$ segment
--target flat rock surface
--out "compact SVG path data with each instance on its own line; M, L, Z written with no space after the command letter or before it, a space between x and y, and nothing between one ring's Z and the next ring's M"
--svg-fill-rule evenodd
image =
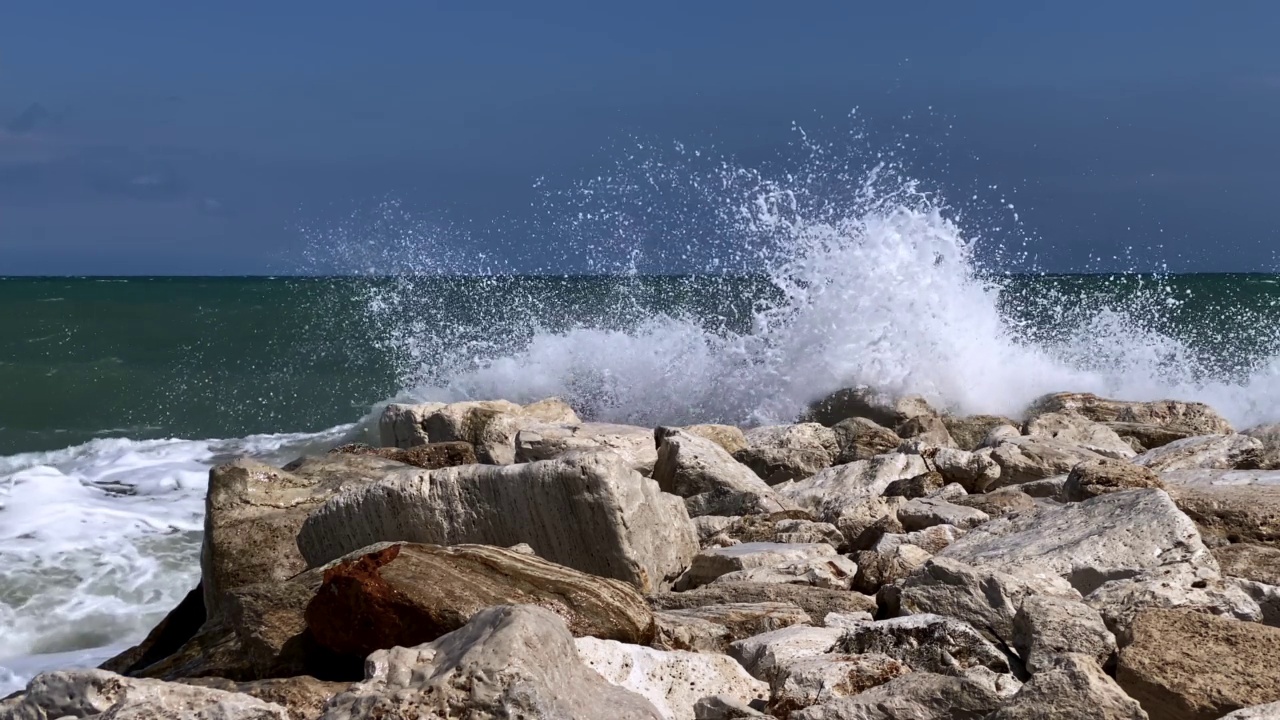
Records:
M795 585L750 583L726 583L709 585L687 592L664 592L651 595L647 598L651 607L657 610L691 608L732 603L791 603L803 609L810 616L810 624L817 625L830 613L875 612L877 607L876 598L855 592L832 590Z

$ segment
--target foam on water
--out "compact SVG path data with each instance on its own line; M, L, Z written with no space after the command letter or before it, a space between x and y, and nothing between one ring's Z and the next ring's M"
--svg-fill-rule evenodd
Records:
M208 467L243 453L281 464L313 448L329 446L353 432L350 425L319 433L254 436L238 440L212 441L102 439L59 451L0 457L0 662L0 696L20 687L35 672L58 667L95 665L145 635L197 583Z

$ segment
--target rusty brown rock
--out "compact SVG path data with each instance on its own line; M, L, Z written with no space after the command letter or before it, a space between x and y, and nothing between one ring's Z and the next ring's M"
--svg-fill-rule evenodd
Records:
M1218 563L1223 576L1243 579L1268 585L1280 586L1280 548L1252 543L1236 543L1213 548L1211 551Z
M413 544L389 544L359 551L326 568L322 585L306 609L306 625L320 644L338 653L362 655L397 646L410 647L430 642L465 625L475 613L489 606L515 604L538 605L562 617L573 634L643 644L652 641L655 632L653 614L635 588L620 581L596 577L533 556L491 546L463 545L448 547Z

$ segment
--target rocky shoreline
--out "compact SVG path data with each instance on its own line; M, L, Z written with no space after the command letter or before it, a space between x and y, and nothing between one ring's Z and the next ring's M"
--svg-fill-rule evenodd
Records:
M388 406L379 425L383 447L350 445L276 469L245 458L210 470L200 584L142 643L95 669L44 673L0 705L0 720L70 718L345 719L482 718L881 720L1084 718L1175 720L1280 719L1280 425L1237 431L1211 407L1186 401L1122 402L1074 392L1043 396L1019 418L946 415L918 397L888 398L853 388L818 402L798 424L744 429L720 425L646 428L584 421L556 398L524 406L504 401Z

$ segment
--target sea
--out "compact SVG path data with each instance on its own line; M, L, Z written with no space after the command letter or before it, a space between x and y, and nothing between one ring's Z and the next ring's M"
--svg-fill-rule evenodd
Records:
M751 248L743 263L707 262L699 274L646 273L635 252L606 243L603 252L629 261L578 274L517 274L496 268L389 265L344 276L0 278L0 697L43 670L96 664L141 639L197 582L208 468L243 454L279 464L348 441L375 441L376 418L386 402L502 398L520 402L561 396L586 419L645 425L722 422L747 426L791 422L812 402L839 388L866 384L889 393L920 393L950 412L1016 414L1043 393L1072 389L1132 400L1171 398L1208 402L1240 428L1280 420L1280 274L1060 273L1011 270L944 205L912 189L877 195L866 182L844 201L831 203L827 180L799 190L733 171L719 189L745 178L745 191L718 217L739 247ZM723 259L721 249L699 255L693 239L676 234L664 252ZM341 241L359 247L361 238L344 230ZM601 245L566 243L589 255Z

